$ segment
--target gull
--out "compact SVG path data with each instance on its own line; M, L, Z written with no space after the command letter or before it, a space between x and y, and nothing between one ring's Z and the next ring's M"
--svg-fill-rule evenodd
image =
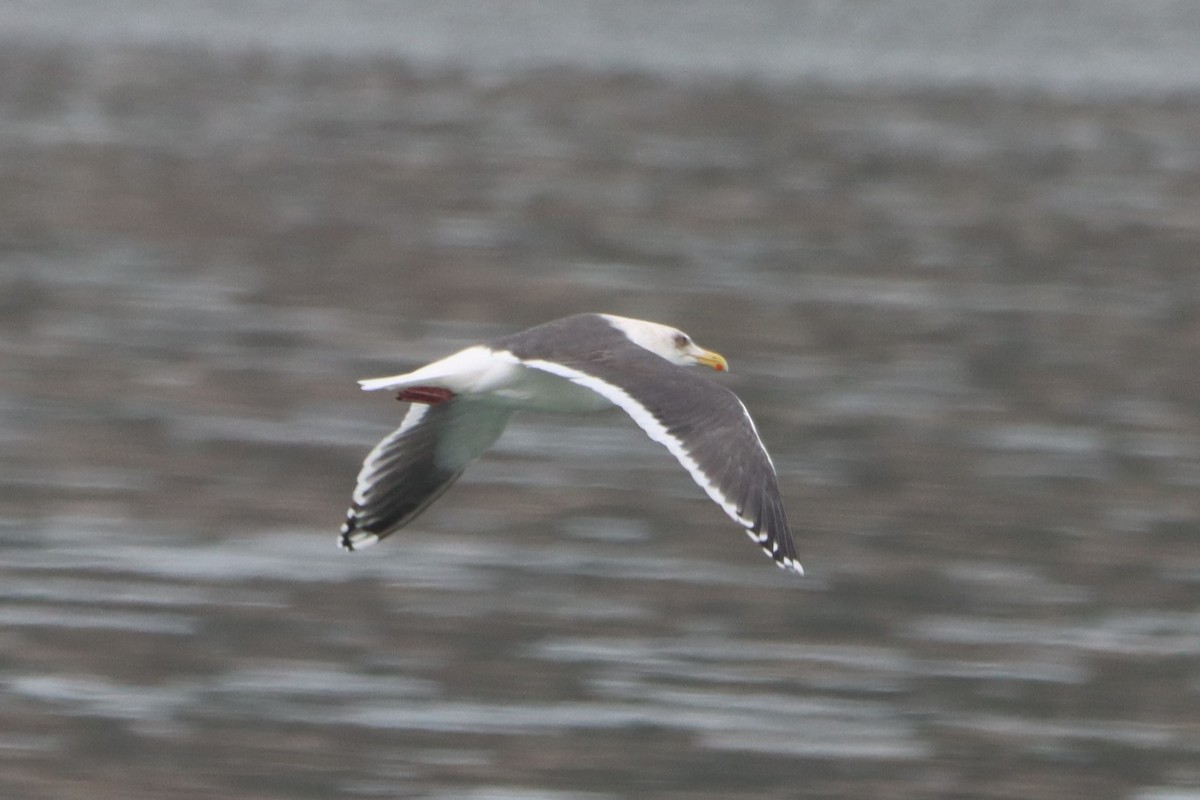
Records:
M462 350L409 373L359 381L365 391L397 391L397 399L411 404L399 427L370 450L360 471L338 543L349 552L377 542L413 520L448 489L501 434L511 415L520 410L583 412L619 407L653 440L665 446L711 499L742 527L779 567L803 574L788 525L773 463L745 406L733 392L688 368L697 364L723 373L728 367L725 357L696 345L688 334L666 325L607 314L577 314Z

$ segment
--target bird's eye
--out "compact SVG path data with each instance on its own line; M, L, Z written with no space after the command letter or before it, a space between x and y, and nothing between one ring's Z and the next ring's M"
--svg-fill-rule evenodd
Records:
M677 333L674 337L674 343L676 347L681 348L688 346L690 344L690 340L688 336L682 333Z

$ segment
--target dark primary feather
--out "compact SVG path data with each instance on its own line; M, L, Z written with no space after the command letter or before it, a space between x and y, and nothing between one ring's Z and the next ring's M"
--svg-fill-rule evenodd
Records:
M508 411L469 409L469 401L456 400L430 406L413 406L408 413L417 415L411 425L407 416L404 424L375 447L364 462L353 502L341 531L340 545L352 551L356 532L362 531L383 538L409 522L423 511L459 478L468 464L500 435L509 416ZM444 455L447 438L464 433L478 439L478 447L464 460L449 463Z

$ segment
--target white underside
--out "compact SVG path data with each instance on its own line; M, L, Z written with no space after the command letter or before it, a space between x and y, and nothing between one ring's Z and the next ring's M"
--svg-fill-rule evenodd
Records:
M476 345L409 373L358 381L364 391L397 390L420 386L440 387L450 390L463 399L518 410L531 410L555 412L579 412L594 411L612 407L613 403L602 395L571 380L524 364L510 353Z

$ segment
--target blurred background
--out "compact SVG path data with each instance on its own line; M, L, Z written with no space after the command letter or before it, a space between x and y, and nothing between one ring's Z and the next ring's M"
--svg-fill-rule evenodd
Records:
M3 798L383 798L577 800L713 798L1200 798L1200 269L1200 5L1188 2L771 2L493 2L51 0L0 4L0 790ZM526 416L420 521L376 548L349 556L334 545L361 458L404 412L389 396L361 394L354 379L406 370L466 345L578 311L605 311L675 324L731 360L730 376L774 455L807 577L784 575L624 415Z

